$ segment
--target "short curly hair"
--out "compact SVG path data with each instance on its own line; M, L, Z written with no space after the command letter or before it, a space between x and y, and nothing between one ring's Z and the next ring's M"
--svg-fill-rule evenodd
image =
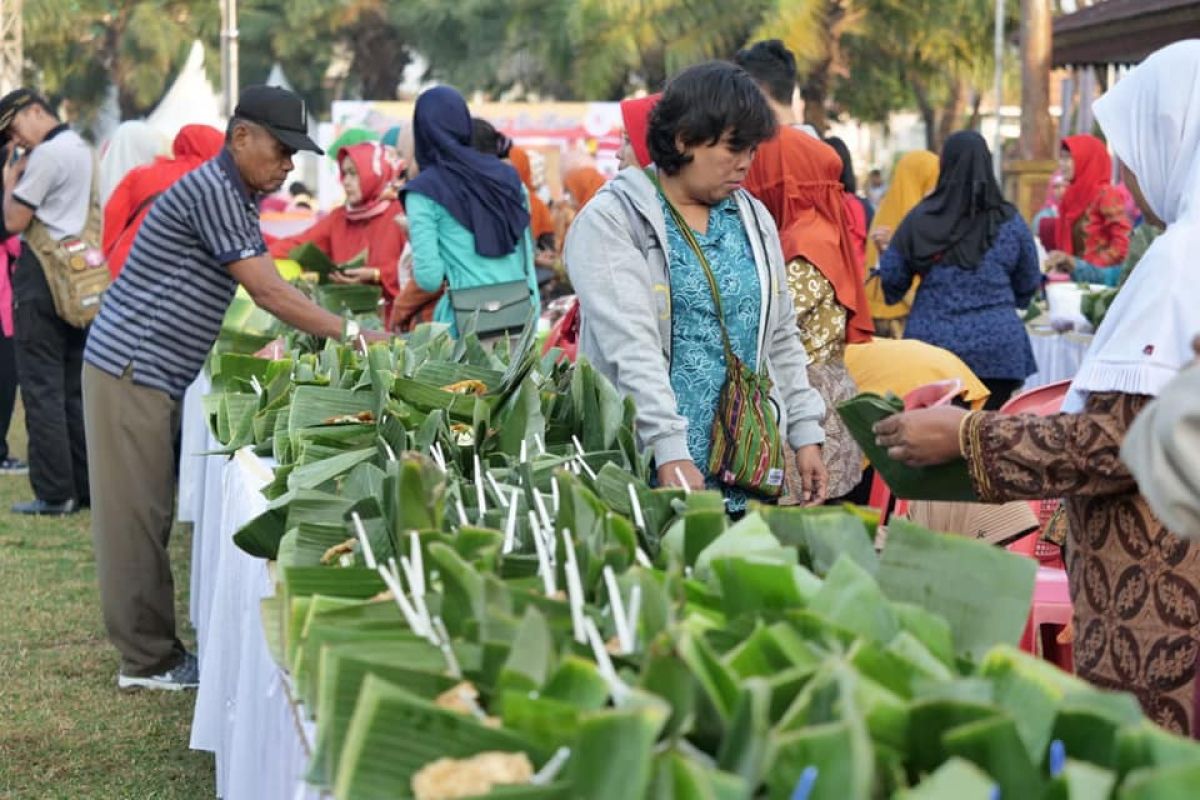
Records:
M667 175L675 175L692 160L692 156L678 150L677 139L686 147L717 144L728 132L731 146L736 150L750 149L775 136L777 121L763 94L748 73L730 62L710 61L685 69L670 80L650 117L647 138L649 152L656 166Z

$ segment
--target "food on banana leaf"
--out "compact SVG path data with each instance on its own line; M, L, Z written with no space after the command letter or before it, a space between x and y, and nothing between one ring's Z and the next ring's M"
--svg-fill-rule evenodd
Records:
M331 344L315 354L294 349L280 362L221 356L212 414L223 445L252 444L277 460L268 509L234 536L243 550L278 561L276 596L262 604L269 639L318 728L308 779L341 800L476 796L602 800L653 798L788 798L811 766L818 772L809 799L958 798L998 785L1004 797L1075 798L1142 796L1183 785L1200 762L1200 745L1154 728L1130 695L1101 691L1015 648L1029 612L1036 562L984 544L895 522L882 554L871 546L878 518L844 509L754 508L735 524L723 514L720 494L650 488L650 459L635 445L634 410L584 360L573 367L536 356L529 339L509 357L424 327L407 339L357 352ZM510 782L474 773L497 752L524 761ZM1051 775L1051 751L1063 747L1069 756L1063 772ZM331 425L330 419L370 412L373 418L358 425ZM457 395L446 387L478 380L487 391ZM871 413L893 413L894 403L871 400Z
M460 760L445 758L439 759L421 770L412 780L412 789L416 800L454 800L483 796L499 786L508 786L528 783L533 776L533 768L527 756L523 753L484 752L467 759Z

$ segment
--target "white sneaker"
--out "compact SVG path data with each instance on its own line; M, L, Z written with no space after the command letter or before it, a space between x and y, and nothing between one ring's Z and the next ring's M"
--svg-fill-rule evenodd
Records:
M177 691L197 688L199 681L198 661L195 656L190 653L185 653L183 660L173 668L161 674L146 677L128 676L124 674L118 674L118 688L123 690L142 689Z

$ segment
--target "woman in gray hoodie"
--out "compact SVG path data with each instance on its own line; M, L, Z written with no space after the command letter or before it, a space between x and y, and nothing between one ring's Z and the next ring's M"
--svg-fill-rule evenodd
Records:
M767 371L774 383L772 399L788 444L796 453L804 503L817 504L826 499L827 479L820 452L825 405L806 380L806 354L799 337L776 226L769 212L741 187L757 146L775 134L776 120L758 88L743 70L727 62L709 62L685 70L672 79L651 115L647 141L661 193L648 172L628 167L599 191L570 226L564 258L581 307L580 353L637 404L637 425L640 444L653 449L660 485L721 486L715 476L705 474L711 446L711 429L725 375L723 338L713 298L700 262L669 210L668 202L678 210L710 263L720 292L724 320L735 354L744 362ZM741 512L749 498L743 491L725 486L728 511Z

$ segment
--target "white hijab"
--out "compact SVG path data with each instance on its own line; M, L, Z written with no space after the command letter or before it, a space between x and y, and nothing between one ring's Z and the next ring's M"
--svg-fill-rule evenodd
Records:
M163 133L144 121L132 120L120 124L109 141L100 160L99 189L101 206L106 205L114 190L124 177L136 167L151 163L158 156L171 154L171 142Z
M1155 396L1192 359L1191 340L1200 330L1200 272L1195 265L1200 253L1200 40L1185 40L1156 51L1095 103L1094 113L1116 155L1134 173L1149 208L1169 227L1148 249L1110 309L1087 354L1064 405L1065 412L1081 411L1090 392L1111 392Z

